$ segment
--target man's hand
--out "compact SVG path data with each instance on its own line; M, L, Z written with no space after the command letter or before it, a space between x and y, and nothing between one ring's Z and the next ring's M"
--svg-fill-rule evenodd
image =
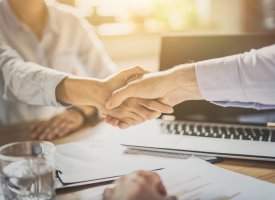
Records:
M153 172L139 171L122 177L117 181L116 182L114 188L109 188L104 191L103 198L105 200L176 200L176 197L168 197L167 194L166 190L159 176L155 173Z
M41 121L38 122L31 127L32 133L32 139L47 140L51 140L57 138L63 137L75 131L80 128L83 124L85 120L83 115L82 115L78 112L77 111L72 109L68 109L62 113L55 116L47 120ZM93 111L96 112L96 110Z
M156 118L160 116L162 112L170 113L174 112L172 108L156 100L151 100L135 98L130 98L126 100L118 107L110 110L107 110L107 116L105 112L104 114L106 115L105 121L110 124L116 127L123 128L127 128L130 126L137 125L147 120L150 120ZM116 117L111 117L113 116L118 116Z
M184 65L162 72L158 72L154 73L146 74L141 78L137 80L132 81L127 85L115 91L111 97L106 104L107 109L112 109L118 106L127 99L131 97L147 99L157 99L163 103L172 106L187 100L195 100L202 99L197 84L194 65Z

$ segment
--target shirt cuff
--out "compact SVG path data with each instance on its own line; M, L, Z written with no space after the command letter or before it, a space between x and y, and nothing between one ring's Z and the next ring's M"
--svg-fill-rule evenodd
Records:
M247 108L259 110L271 110L275 109L275 105L266 105L258 103L250 102L245 102L247 103L241 102L226 102L218 101L220 102L215 101L217 102L210 102L219 106L226 107L232 107Z
M229 56L227 57L214 59L198 62L195 67L196 75L199 89L202 96L205 100L212 101L231 101L246 102L246 98L244 94L240 85L240 81L238 69L238 61L237 56Z
M61 103L57 101L56 96L56 88L61 81L70 76L71 75L66 73L60 72L56 73L56 72L48 76L48 78L44 87L45 97L45 101L47 105L51 105L57 107L66 107L66 105L64 105Z

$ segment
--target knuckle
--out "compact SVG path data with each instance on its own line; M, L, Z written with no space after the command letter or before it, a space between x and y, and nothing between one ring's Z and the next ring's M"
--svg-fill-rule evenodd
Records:
M127 99L128 100L124 101L122 105L121 104L122 108L131 107L132 107L132 105L131 100Z
M151 101L148 101L146 102L147 108L152 110L156 110L157 108L155 101L149 100Z
M153 112L152 115L152 119L159 117L161 114L160 112Z
M139 177L141 177L145 175L145 171L141 170L140 170L136 172L136 175Z
M151 172L150 175L158 181L162 181L161 180L160 176L156 173L155 172Z
M130 118L125 118L125 123L132 126L133 124L134 126L135 121Z
M139 72L143 71L143 68L139 66L135 66L134 69Z
M146 101L145 104L147 108L151 108L152 106L152 102L150 101Z
M113 189L112 188L108 188L104 190L103 195L103 199L106 200L107 200L108 197L108 200L110 196L113 191Z

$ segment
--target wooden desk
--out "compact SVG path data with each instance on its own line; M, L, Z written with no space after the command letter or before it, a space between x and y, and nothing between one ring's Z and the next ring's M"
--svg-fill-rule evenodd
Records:
M224 159L224 161L217 164L216 165L223 168L243 174L250 176L273 183L275 183L275 162L251 161L247 160L229 159ZM10 126L0 127L0 145L15 141L21 141L30 139L30 130L29 128L30 124L19 124ZM72 199L76 200L85 199L89 199L89 195L91 191L91 186L85 186L77 188L71 189L67 189L57 193L57 200L69 199L68 200ZM58 144L62 143L66 143L83 139L88 138L87 132L83 131L79 131L76 133L61 139L55 140L54 143Z

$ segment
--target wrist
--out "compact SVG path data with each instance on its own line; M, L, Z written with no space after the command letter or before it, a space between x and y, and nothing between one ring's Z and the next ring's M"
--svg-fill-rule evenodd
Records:
M176 87L172 89L178 90L183 93L184 93L185 100L201 100L202 98L201 94L199 90L198 84L196 76L195 65L195 63L191 63L193 64L188 64L177 66L171 70L171 74L170 79L172 79L173 80L169 81L174 83L172 87Z
M69 108L68 107L67 112L73 113L71 114L76 115L79 117L77 118L81 118L81 124L85 124L88 120L88 118L84 111L79 107L77 106L73 106Z
M87 105L96 107L100 110L104 108L104 106L105 102L108 97L107 91L105 91L106 89L104 86L104 82L98 79L88 79L73 77L69 77L65 79L57 86L56 91L56 97L59 102L67 104L78 105Z

